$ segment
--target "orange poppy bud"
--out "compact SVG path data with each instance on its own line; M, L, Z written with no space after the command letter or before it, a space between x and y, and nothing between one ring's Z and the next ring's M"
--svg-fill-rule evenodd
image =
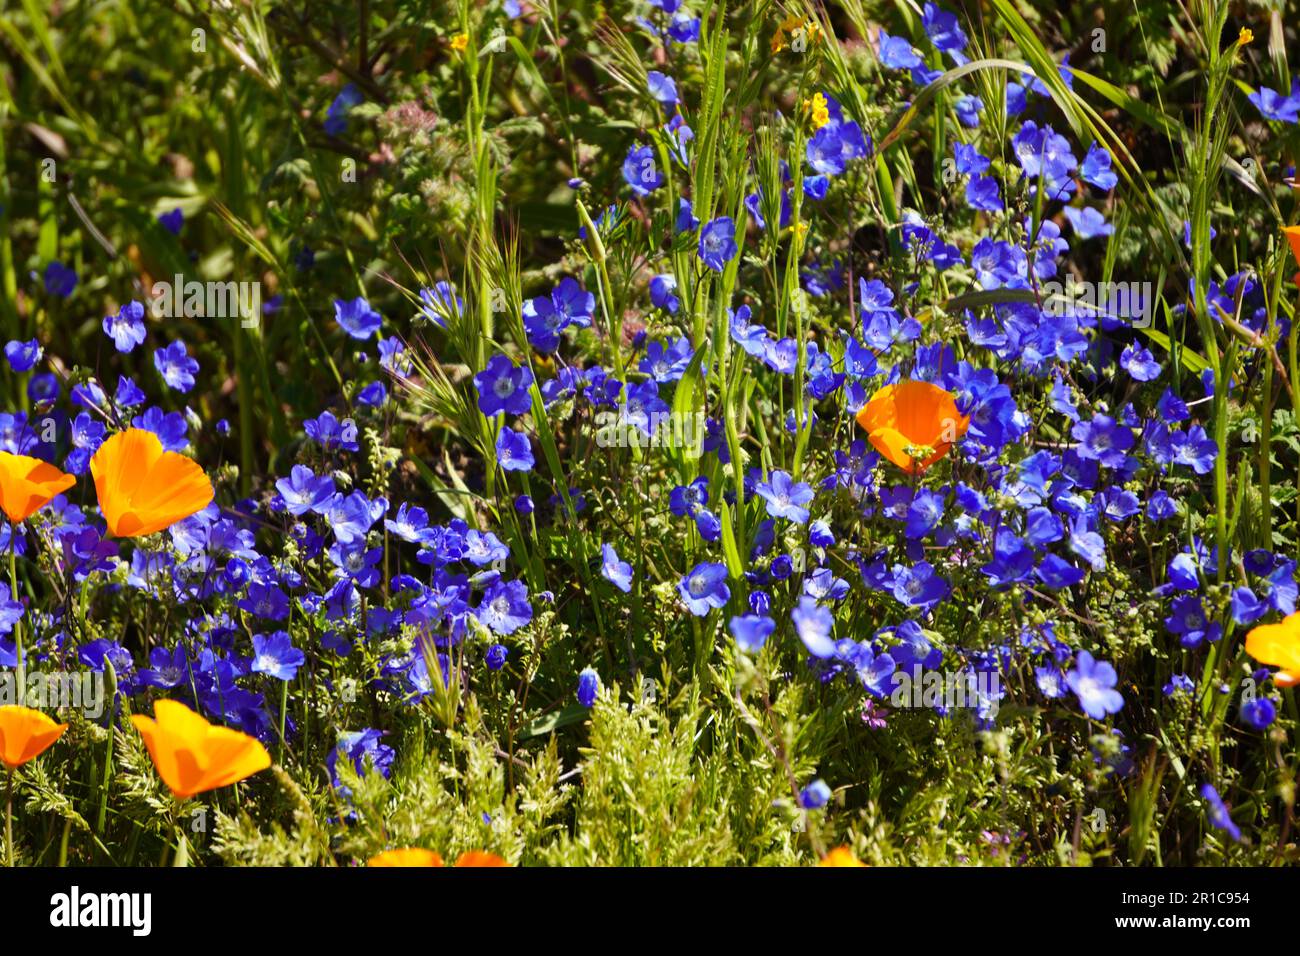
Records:
M1289 243L1293 257L1298 264L1300 264L1300 225L1283 227L1282 231ZM1296 285L1300 285L1300 273L1295 276ZM1296 188L1300 188L1298 183Z
M163 530L206 507L215 496L211 483L198 464L185 456L164 450L157 436L146 430L132 428L112 436L102 444L91 460L90 466L100 506L111 535L119 537L143 536Z
M40 711L20 706L6 705L0 707L0 761L11 770L28 762L41 754L60 738L67 728L68 724L59 724Z
M970 420L958 412L954 395L928 382L910 380L880 388L857 414L857 423L867 431L870 442L882 455L909 474L921 474L945 455L952 445L964 435Z
M11 523L16 524L25 520L75 483L75 477L61 471L49 463L33 457L0 452L0 506Z
M367 863L367 867L443 867L443 860L437 852L421 848L399 848L382 852L370 858Z
M160 700L155 703L155 718L133 714L130 719L143 738L147 749L162 780L177 797L183 799L238 782L271 766L271 758L265 747L255 738L234 729L213 725L178 701Z

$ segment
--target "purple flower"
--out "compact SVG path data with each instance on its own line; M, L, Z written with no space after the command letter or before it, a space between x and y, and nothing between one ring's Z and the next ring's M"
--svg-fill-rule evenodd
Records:
M1256 731L1263 731L1271 725L1276 717L1276 708L1272 700L1260 696L1243 703L1240 708L1240 716L1245 723Z
M809 484L802 482L795 483L789 473L782 471L772 471L769 482L758 483L755 487L755 493L765 500L767 513L773 517L785 518L799 524L806 524L811 514L805 506L813 500L814 492Z
M49 294L61 298L68 298L72 293L78 282L77 272L57 261L51 261L47 266L43 277L44 289Z
M337 773L337 763L341 758L350 763L358 776L371 772L378 772L385 778L389 777L396 754L394 750L381 742L384 732L370 727L361 731L340 734L336 748L327 756L326 763L333 786L344 797L350 796L350 789L343 785Z
M338 448L353 452L358 451L357 428L352 419L348 418L341 421L336 418L333 413L327 410L315 419L309 419L304 422L304 429L308 437L315 441L327 450Z
M179 236L184 223L184 215L181 209L178 207L158 216L157 221L169 232L175 236Z
M495 451L499 466L506 471L529 471L535 466L535 460L528 435L503 426L499 431L495 446Z
M284 503L285 508L291 515L300 516L308 512L322 513L335 493L335 484L331 475L317 476L308 466L296 465L292 467L290 477L278 479L276 487Z
M491 631L498 634L510 634L532 621L533 610L528 600L527 586L516 580L505 582L498 578L487 589L474 613L478 620Z

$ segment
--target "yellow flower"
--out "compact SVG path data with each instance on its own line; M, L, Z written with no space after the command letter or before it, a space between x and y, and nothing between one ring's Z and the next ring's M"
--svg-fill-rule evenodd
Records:
M832 850L823 857L817 865L823 867L866 867L867 865L856 858L848 846L841 846Z
M1253 32L1247 27L1242 27L1239 33L1238 42L1237 40L1239 46L1245 46L1250 44L1254 38Z
M1280 686L1292 686L1300 682L1300 611L1290 615L1278 623L1257 626L1248 632L1245 645L1247 653L1262 663L1282 668L1274 676L1274 682Z
M468 34L462 32L452 37L450 41L450 46L453 51L460 53L466 50L468 43Z
M819 129L830 121L827 99L823 93L819 92L813 98L804 101L804 107L810 112L813 129Z

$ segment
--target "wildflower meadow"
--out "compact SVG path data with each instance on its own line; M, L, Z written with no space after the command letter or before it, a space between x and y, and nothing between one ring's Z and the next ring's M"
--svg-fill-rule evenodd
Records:
M1298 863L1300 555L1300 206L1294 162L1300 146L1300 10L1273 0L1058 4L1027 0L5 0L0 27L0 792L4 867L497 867L618 866L1282 867Z

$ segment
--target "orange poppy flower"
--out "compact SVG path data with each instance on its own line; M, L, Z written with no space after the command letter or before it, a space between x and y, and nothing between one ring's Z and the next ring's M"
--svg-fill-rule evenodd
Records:
M1282 231L1289 243L1294 258L1299 265L1300 263L1300 225L1283 227ZM1296 274L1295 281L1300 286L1300 273ZM1296 187L1300 189L1300 184Z
M64 473L49 463L36 458L0 451L0 506L11 523L16 524L23 521L50 502L54 497L71 487L76 481L74 476Z
M848 846L840 846L830 851L819 861L818 866L827 867L866 867L867 865L856 858Z
M859 412L856 421L867 433L871 444L885 457L907 473L922 473L945 455L950 448L967 431L969 418L958 413L954 395L928 382L908 380L881 388Z
M505 867L510 866L501 856L485 851L476 850L465 852L456 860L455 867Z
M255 738L233 729L213 725L181 703L171 700L160 700L155 703L154 718L133 714L130 719L142 736L159 775L174 794L182 799L238 782L269 767L272 761L265 747Z
M1300 611L1287 616L1279 623L1260 625L1248 632L1245 646L1248 653L1262 663L1279 667L1283 669L1274 675L1274 682L1282 687L1292 686L1300 682Z
M419 848L401 848L384 851L370 858L367 867L443 867L443 861L440 855L435 851Z
M111 535L119 537L143 536L162 530L206 507L215 496L211 483L198 464L185 456L164 450L157 436L147 430L131 428L112 436L102 444L91 460L90 466L100 506Z
M40 711L20 706L6 705L0 707L0 761L11 770L28 762L41 754L60 738L67 728L68 724L59 724Z

